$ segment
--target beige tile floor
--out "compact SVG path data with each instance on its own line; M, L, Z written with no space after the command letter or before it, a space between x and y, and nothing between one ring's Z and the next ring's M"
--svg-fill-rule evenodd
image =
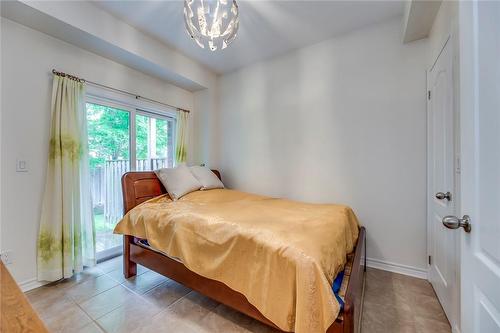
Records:
M29 291L27 295L36 310L51 332L91 333L98 332L180 332L184 333L215 332L251 332L260 333L276 331L256 321L158 274L139 266L137 276L127 280L123 279L121 256L100 264L96 267L87 270L73 278L59 283ZM369 268L367 274L362 329L363 333L450 332L450 328L442 309L430 285L427 281Z

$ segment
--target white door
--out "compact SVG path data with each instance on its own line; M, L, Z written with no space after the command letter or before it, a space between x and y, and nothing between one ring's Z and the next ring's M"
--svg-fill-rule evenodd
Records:
M451 40L449 38L428 74L428 88L429 92L428 99L428 185L428 231L429 271L429 280L433 286L452 327L458 323L458 312L457 251L458 247L457 234L443 225L442 220L445 216L455 214L457 196L455 182L455 141L454 128L455 118L453 73Z
M500 1L469 1L459 3L460 39L460 112L462 171L461 175L462 197L460 218L465 214L471 217L471 233L465 233L462 228L455 231L462 239L461 246L461 328L463 333L500 333Z

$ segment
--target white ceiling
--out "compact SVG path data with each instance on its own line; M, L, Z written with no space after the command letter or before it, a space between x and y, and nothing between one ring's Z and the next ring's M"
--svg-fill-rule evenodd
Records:
M216 73L226 73L249 64L284 53L291 50L313 44L368 25L380 22L390 18L403 15L404 1L247 1L239 0L240 18L240 28L235 41L226 49L214 52L200 48L190 39L185 30L183 19L183 1L99 1L94 4L140 30L154 37L205 65Z

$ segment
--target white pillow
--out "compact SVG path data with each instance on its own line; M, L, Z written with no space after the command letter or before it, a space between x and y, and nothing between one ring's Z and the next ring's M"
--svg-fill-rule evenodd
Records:
M176 200L189 193L200 189L202 186L200 182L196 179L190 171L188 167L184 165L179 165L178 167L172 168L165 168L154 171L157 176L160 180L166 189L172 200Z
M220 188L224 188L223 184L220 180L209 168L202 166L193 166L189 168L191 172L194 176L202 185L201 190L215 189Z

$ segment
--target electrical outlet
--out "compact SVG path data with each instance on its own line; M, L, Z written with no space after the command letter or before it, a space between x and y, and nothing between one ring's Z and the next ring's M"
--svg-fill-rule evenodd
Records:
M8 265L13 263L13 251L9 251L11 250L3 252L0 255L0 257L2 261L5 265Z

